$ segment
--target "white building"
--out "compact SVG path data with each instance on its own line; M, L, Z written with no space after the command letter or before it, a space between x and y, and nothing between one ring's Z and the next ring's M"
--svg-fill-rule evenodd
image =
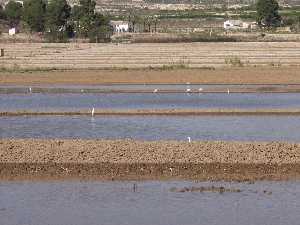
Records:
M240 20L228 20L224 22L224 29L227 30L243 29L247 29L250 28L250 24L242 21Z
M20 0L16 0L15 2L19 3L23 6L24 6L24 2Z
M125 21L110 21L110 24L113 28L114 32L119 32L117 33L124 32L129 32L129 23Z
M12 36L16 34L16 28L10 28L8 33L9 33L10 36Z

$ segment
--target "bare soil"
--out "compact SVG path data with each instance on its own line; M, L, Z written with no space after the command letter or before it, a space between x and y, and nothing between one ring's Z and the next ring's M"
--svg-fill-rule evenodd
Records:
M179 67L190 68L213 68L236 67L273 66L273 67L290 66L300 66L300 42L270 42L266 43L260 42L195 42L191 43L145 43L119 44L109 43L105 44L101 43L97 44L87 43L11 43L0 44L0 47L4 49L5 54L0 59L0 67L4 70L29 70L80 69L84 70L89 69L117 69L127 68L129 69Z
M211 84L300 84L300 75L298 67L282 67L278 68L270 67L249 67L245 68L227 68L211 70L201 69L189 69L167 70L111 70L85 70L49 71L15 72L0 72L0 85L69 85L73 84L82 85L113 84L180 84L190 82L188 83Z
M0 144L0 179L10 180L27 179L90 179L113 180L176 179L215 180L230 180L243 181L300 179L300 144L271 142L223 142L217 141L195 142L190 143L174 141L147 142L128 140L60 140L25 139L1 139Z
M265 115L288 116L300 116L300 109L244 109L155 109L151 110L147 109L116 110L107 110L95 109L93 116L150 116L154 115L159 116L203 116L207 115L220 116L232 115L245 116L260 116ZM23 111L7 112L0 112L0 117L14 116L77 116L83 116L91 115L91 110L79 111L31 111L21 110Z

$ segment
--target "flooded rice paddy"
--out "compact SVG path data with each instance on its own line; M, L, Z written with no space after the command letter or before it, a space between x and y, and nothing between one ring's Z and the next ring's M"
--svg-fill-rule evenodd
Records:
M191 94L183 93L162 94L158 93L137 93L133 94L125 93L71 94L50 94L34 93L32 94L0 94L0 111L18 111L22 110L41 111L51 111L55 110L74 111L90 109L94 107L98 109L217 109L227 108L236 109L255 109L259 108L280 109L285 109L300 108L300 93L270 93L266 94L256 93L246 93L240 94L236 93L228 94L220 94L206 93L204 94L190 93Z
M138 225L163 225L167 224L180 225L217 224L246 225L258 224L271 225L280 225L285 224L298 225L300 220L299 210L300 182L257 182L253 184L242 183L204 182L185 182L181 181L163 182L100 182L96 181L90 182L66 181L64 182L0 182L0 223L7 225L36 225L45 224L58 225L65 224L80 225L84 224L95 225L121 225L125 224ZM238 190L233 192L220 192L208 191L214 187ZM182 192L173 190L189 190L208 190L206 191L188 191Z
M148 140L187 140L187 136L194 140L260 141L285 141L300 142L300 116L184 116L186 117L178 116L96 116L94 117L86 116L18 116L16 117L0 117L0 138L69 138L98 139L123 139L127 138L131 139Z
M125 224L140 225L161 225L170 224L177 225L215 224L250 225L254 224L277 225L285 224L298 225L300 220L300 182L257 182L253 184L248 183L171 181L131 182L68 181L36 182L12 182L0 181L0 224L11 225L36 225L43 224L60 225L81 225L86 224L121 225ZM229 116L64 116L0 116L0 138L55 138L166 140L198 140L259 141L281 141L300 142L300 116L236 116ZM246 88L250 86L187 85L114 85L80 86L28 87L14 86L0 86L0 111L50 111L55 110L76 111L94 108L99 109L220 109L228 108L237 109L300 109L300 93L229 93L100 93L107 91L135 91L142 90L151 91L155 89L173 91L191 89L211 89L223 91L232 88ZM239 190L237 191L208 191L215 190Z

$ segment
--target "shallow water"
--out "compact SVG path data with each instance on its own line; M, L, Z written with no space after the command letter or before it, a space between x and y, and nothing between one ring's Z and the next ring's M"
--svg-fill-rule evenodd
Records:
M159 94L149 93L147 94L20 94L0 95L0 111L13 111L20 110L43 111L59 110L68 111L88 110L94 107L98 109L197 109L220 108L251 109L260 108L275 108L279 109L296 108L300 108L300 93L272 94L214 94L187 94L183 93L165 94Z
M20 116L18 117L0 117L0 138L6 138L10 137L21 138L74 138L93 139L97 138L112 139L129 138L143 140L187 140L187 136L194 140L226 140L230 141L234 140L239 141L285 141L300 142L300 116L184 116L100 116L91 117L87 116L38 116L32 117Z
M254 184L239 183L177 182L138 182L136 192L133 191L133 182L86 182L67 182L0 182L0 224L11 225L38 225L42 224L61 225L121 225L125 224L136 225L164 225L168 224L177 225L192 225L205 224L222 225L226 224L235 225L251 225L255 224L274 225L288 224L293 225L298 225L300 220L300 182L258 182ZM169 191L173 188L194 187L204 186L208 187L213 186L223 186L227 188L238 188L242 192L234 193L189 192L181 193Z

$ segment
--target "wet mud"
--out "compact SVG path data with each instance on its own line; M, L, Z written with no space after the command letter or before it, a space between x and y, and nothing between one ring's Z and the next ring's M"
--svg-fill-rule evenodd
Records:
M30 179L89 179L112 180L152 180L185 179L205 181L216 181L220 180L233 181L279 180L298 180L300 176L300 144L272 142L238 142L206 141L189 143L177 141L164 141L150 142L127 140L53 140L31 139L1 139L0 144L0 179L9 180Z
M154 115L157 116L199 116L203 115L214 116L239 115L243 116L259 115L257 116L268 115L281 115L285 116L288 115L300 115L300 109L153 109L141 109L119 110L107 110L95 109L92 113L92 109L88 110L84 110L74 111L69 112L67 111L29 111L25 110L12 112L11 111L7 111L0 112L0 117L15 116L140 116Z

